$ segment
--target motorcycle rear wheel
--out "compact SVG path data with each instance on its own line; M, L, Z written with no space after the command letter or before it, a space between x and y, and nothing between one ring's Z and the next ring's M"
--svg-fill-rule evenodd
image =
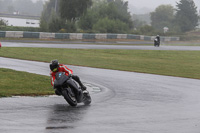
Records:
M85 105L89 105L91 102L91 96L88 94L82 94L84 95L83 98L83 102Z

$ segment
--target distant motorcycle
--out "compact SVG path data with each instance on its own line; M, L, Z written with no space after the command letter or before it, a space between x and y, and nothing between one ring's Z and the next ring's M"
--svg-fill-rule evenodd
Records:
M159 47L160 45L160 43L157 38L155 39L154 40L154 45L155 47Z
M89 105L91 102L91 97L89 93L83 93L83 91L78 87L77 83L73 80L71 76L66 76L64 72L58 72L57 71L56 76L54 83L54 88L57 89L57 90L71 106L77 106L77 103L81 103L82 101L85 105Z

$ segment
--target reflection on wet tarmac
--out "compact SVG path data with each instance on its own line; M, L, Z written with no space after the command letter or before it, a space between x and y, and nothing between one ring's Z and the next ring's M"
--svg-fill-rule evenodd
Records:
M55 104L57 105L53 105L51 109L49 110L51 110L48 115L47 125L46 129L49 130L69 129L72 129L76 127L76 123L77 123L82 120L87 112L87 111L90 106L80 105L76 107L72 107L66 104Z
M67 129L72 128L74 127L64 126L62 127L46 127L46 129L56 129L54 130L61 129Z

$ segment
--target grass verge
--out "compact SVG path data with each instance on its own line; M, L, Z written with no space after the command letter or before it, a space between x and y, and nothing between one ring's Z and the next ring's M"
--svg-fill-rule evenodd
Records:
M45 62L49 62L53 59L58 59L60 63L74 65L86 66L90 67L110 69L128 71L165 75L191 78L200 79L200 70L199 72L200 64L200 51L168 51L134 50L102 50L80 49L67 49L45 48L12 48L4 47L0 49L0 56L5 57L16 58L20 59L40 61Z
M32 74L25 72L14 71L14 70L0 68L0 86L1 84L0 91L0 97L16 96L20 95L20 96L24 95L29 96L34 96L45 95L54 94L53 90L51 87L50 83L50 79L48 76L44 76L33 74Z

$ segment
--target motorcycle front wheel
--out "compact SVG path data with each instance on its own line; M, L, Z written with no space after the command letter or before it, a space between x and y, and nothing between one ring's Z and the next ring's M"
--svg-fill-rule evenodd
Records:
M66 90L63 90L62 92L63 96L68 103L72 106L77 106L77 101L74 94L71 94L73 93Z

